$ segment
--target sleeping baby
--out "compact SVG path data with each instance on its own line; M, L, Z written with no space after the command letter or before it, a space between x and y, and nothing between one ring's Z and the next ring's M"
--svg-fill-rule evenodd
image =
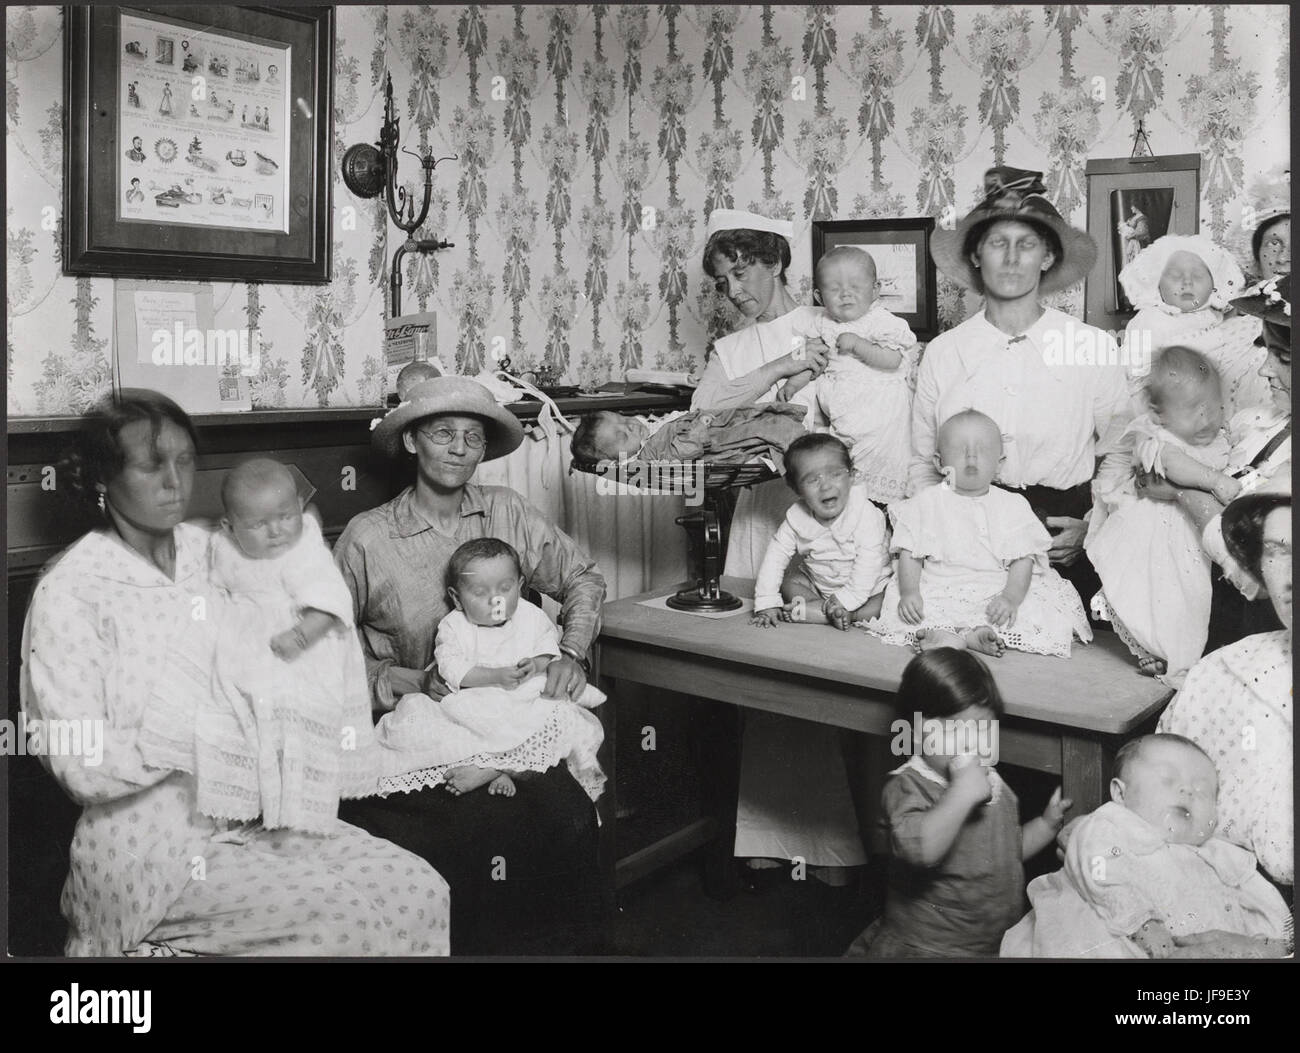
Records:
M1290 913L1280 894L1257 870L1253 853L1216 836L1218 780L1213 762L1195 743L1179 735L1151 734L1127 743L1116 755L1110 802L1080 820L1070 836L1063 870L1034 879L1027 889L1033 910L1003 937L1002 957L1195 958L1243 958L1282 957L1291 950Z
M805 407L784 403L769 403L724 410L695 411L670 414L656 422L647 417L625 416L609 411L600 411L583 418L572 439L572 454L575 461L590 463L605 461L706 461L722 464L740 464L767 456L780 470L784 448L804 433Z

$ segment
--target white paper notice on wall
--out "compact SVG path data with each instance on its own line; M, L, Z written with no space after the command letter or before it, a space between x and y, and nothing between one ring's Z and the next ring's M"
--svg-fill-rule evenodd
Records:
M251 409L250 380L261 369L257 330L214 328L212 288L208 284L117 281L115 291L114 381L117 388L150 388L172 397L189 414L244 411Z

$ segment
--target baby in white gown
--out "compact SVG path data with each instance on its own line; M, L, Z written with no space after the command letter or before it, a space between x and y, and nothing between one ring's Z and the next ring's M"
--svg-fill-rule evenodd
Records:
M835 351L822 375L810 383L811 373L799 373L784 386L779 397L799 402L813 409L813 424L819 417L829 423L829 431L849 447L858 479L870 499L882 505L904 498L910 457L913 369L917 358L917 339L906 322L886 309L877 297L877 273L873 258L855 246L838 246L827 251L816 263L816 285L824 310L815 316L815 326L803 336L819 338Z
M1087 643L1092 637L1078 594L1047 562L1052 539L1023 496L990 485L1004 456L1000 429L990 417L972 409L948 417L939 430L936 460L945 480L889 507L893 530L892 549L897 555L897 572L886 588L880 617L864 623L867 630L888 643L911 645L919 650L937 647L965 647L998 658L1006 648L1069 658L1072 634Z
M1142 251L1119 275L1121 286L1138 311L1126 327L1122 353L1128 368L1130 388L1136 399L1135 412L1141 413L1141 386L1158 353L1170 346L1182 346L1204 354L1219 374L1223 390L1225 419L1232 419L1239 411L1271 402L1268 381L1257 373L1266 356L1266 350L1255 342L1261 328L1258 319L1234 312L1228 301L1242 294L1245 276L1231 255L1205 236L1166 235Z
M239 464L228 473L221 492L225 513L221 530L212 540L210 580L214 588L191 632L179 634L145 718L140 744L147 763L195 774L199 810L218 819L261 820L264 827L326 832L336 825L339 797L361 797L375 792L379 773L362 650L355 634L352 598L325 544L317 521L305 511L292 473L274 460L259 458Z
M1095 508L1084 547L1104 586L1096 606L1137 658L1142 672L1164 676L1176 684L1204 650L1208 632L1211 597L1210 566L1195 525L1177 503L1136 497L1133 472L1154 472L1180 487L1210 492L1224 505L1236 497L1241 485L1224 471L1229 462L1230 444L1223 430L1223 402L1218 374L1204 356L1183 347L1170 347L1159 354L1145 385L1147 412L1130 423L1124 440L1132 445L1132 470L1113 484L1102 478L1095 486Z
M448 594L456 608L439 622L435 645L435 666L452 691L438 701L423 693L407 694L376 726L383 772L381 791L442 785L456 795L487 786L489 794L513 796L516 780L563 762L593 801L600 795L605 778L595 758L604 736L599 719L588 710L603 703L605 695L588 683L577 701L543 698L547 665L560 654L558 632L543 610L520 596L524 585L518 554L509 544L494 537L465 542L450 556L447 573Z
M1200 747L1182 736L1156 733L1129 742L1116 754L1110 801L1080 820L1070 833L1063 870L1030 881L1028 894L1033 910L1003 936L1001 955L1005 957L1108 958L1281 958L1291 950L1289 911L1281 895L1257 870L1253 853L1216 836L1218 779L1214 764Z

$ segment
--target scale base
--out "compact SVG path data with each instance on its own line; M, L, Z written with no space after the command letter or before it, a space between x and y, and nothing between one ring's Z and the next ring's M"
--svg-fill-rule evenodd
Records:
M722 613L740 609L743 605L743 600L724 590L713 589L714 595L703 595L700 589L692 588L683 590L667 598L666 603L671 609L700 613Z

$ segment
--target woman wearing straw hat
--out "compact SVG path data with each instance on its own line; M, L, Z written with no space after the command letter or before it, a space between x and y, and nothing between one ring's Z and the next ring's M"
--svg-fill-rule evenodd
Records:
M940 481L935 455L937 428L952 414L971 407L987 414L1002 427L1006 456L997 478L1001 486L1021 492L1054 536L1050 560L1078 590L1086 606L1100 586L1081 549L1091 502L1090 484L1101 456L1123 457L1118 441L1130 416L1124 371L1114 339L1102 331L1039 303L1041 296L1073 286L1087 275L1096 259L1097 247L1088 234L1070 227L1045 197L1040 173L995 166L985 176L985 199L951 231L935 231L931 253L943 273L984 296L984 310L928 344L919 371L913 413L912 493Z
M717 209L709 217L702 269L745 318L741 328L717 340L692 402L693 409L719 409L774 400L780 383L805 371L816 377L825 367L831 350L819 339L806 340L801 334L816 332L816 313L796 303L786 284L793 224L746 211ZM745 717L735 855L752 859L785 860L800 856L822 879L839 884L844 872L827 869L862 865L866 861L837 730L752 710ZM725 572L739 577L756 577L767 545L796 496L780 479L741 491L730 525Z
M524 439L521 425L482 385L463 377L438 377L416 385L374 428L373 443L386 454L415 456L415 482L393 500L353 518L335 546L335 560L352 591L375 710L391 710L402 695L419 691L439 699L449 691L433 667L436 626L449 611L444 578L450 555L465 541L489 536L505 540L519 553L526 585L562 602L562 653L547 666L546 697L578 697L586 682L586 654L597 632L606 584L594 562L546 518L508 487L474 485L470 480L479 464L512 453ZM434 863L451 885L453 953L526 953L531 950L573 952L583 947L528 943L540 920L556 925L556 936L572 938L584 925L603 922L596 858L596 819L593 804L563 764L520 784L515 797L491 796L470 778L449 789L441 786L350 803L341 811L348 821Z

